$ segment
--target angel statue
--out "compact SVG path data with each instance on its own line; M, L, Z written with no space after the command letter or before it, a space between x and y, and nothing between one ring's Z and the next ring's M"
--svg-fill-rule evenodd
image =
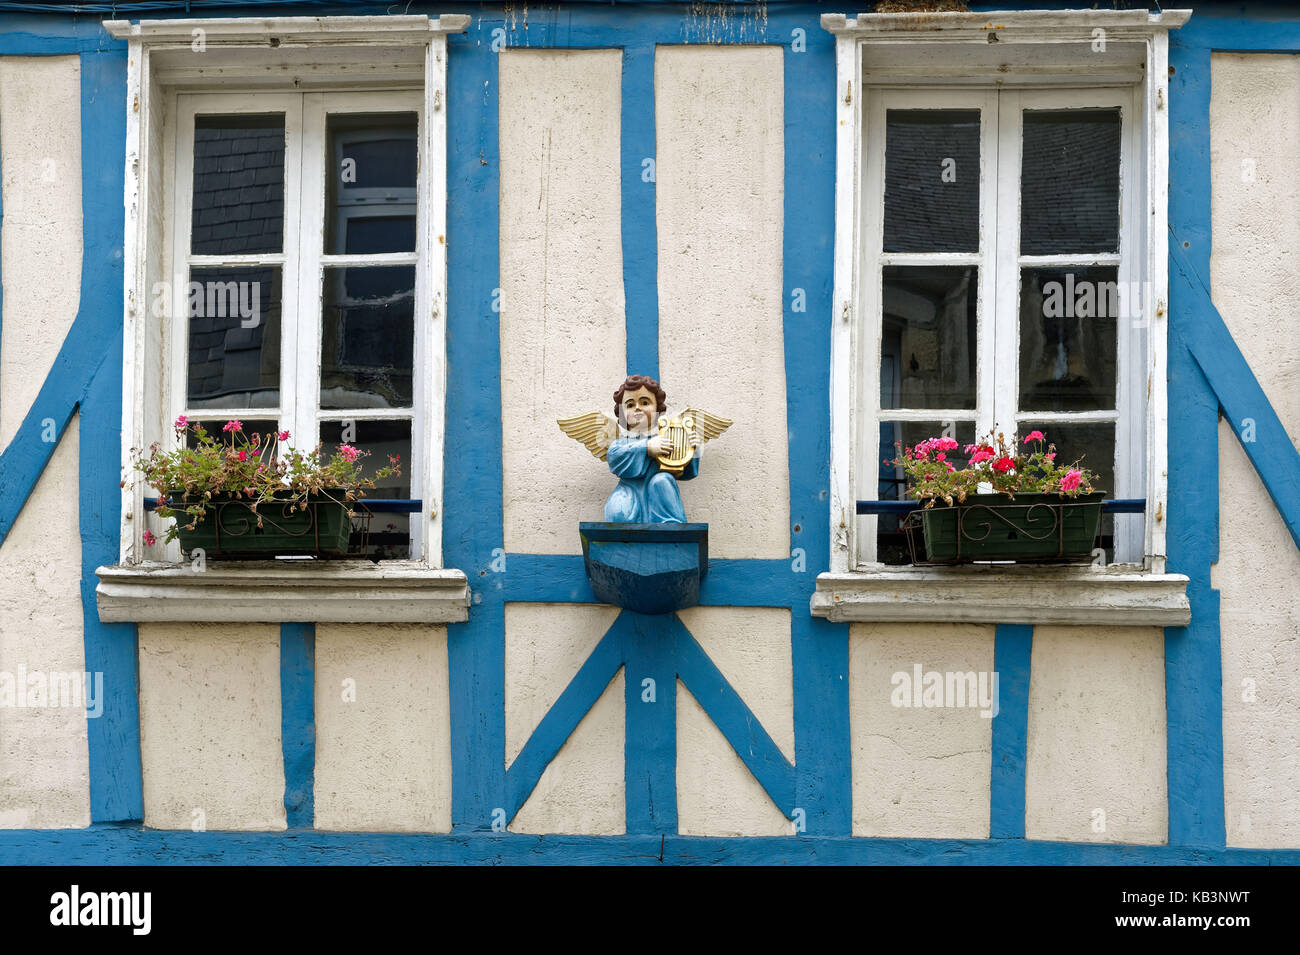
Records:
M666 393L657 381L647 376L633 375L628 377L613 394L617 420L599 411L557 421L564 433L584 444L593 455L605 462L620 481L604 505L606 522L659 523L684 523L686 519L677 480L690 480L698 475L698 450L702 442L719 437L733 421L691 408L672 418L661 417L667 409Z

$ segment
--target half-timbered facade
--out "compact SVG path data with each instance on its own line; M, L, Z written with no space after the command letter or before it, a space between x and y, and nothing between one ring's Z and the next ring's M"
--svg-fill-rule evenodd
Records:
M1300 263L1300 14L1275 7L1079 10L1043 3L950 12L873 13L814 3L346 4L194 1L0 5L0 861L455 862L1294 862L1300 845L1300 587L1300 345L1290 327ZM167 543L149 490L129 473L131 450L174 440L179 415L401 456L404 475L383 485L367 556L350 560L196 561ZM1111 498L1092 565L914 566L903 548L893 442L1035 428L1096 467ZM681 490L689 520L709 524L709 566L697 606L672 614L638 615L594 600L577 525L600 518L612 475L556 427L556 419L602 408L628 373L659 378L672 408L703 407L736 421Z

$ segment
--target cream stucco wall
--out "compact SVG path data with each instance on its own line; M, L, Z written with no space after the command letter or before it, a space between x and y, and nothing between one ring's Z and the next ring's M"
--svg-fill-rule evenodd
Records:
M1168 830L1164 632L1158 628L1130 627L1103 628L1039 626L1033 633L1026 766L1026 837L1032 839L1150 844L1165 844Z
M556 832L582 834L617 834L625 831L624 716L624 673L620 670L544 772L538 784L509 827L514 832ZM512 603L505 605L506 657L505 691L507 767L513 762L531 735L617 617L619 610L601 605Z
M3 281L3 312L0 327L0 451L9 444L39 392L77 312L79 303L82 233L80 142L80 62L77 56L52 57L0 57L0 171L3 188L4 227L0 240L0 277Z
M850 722L854 835L869 836L938 838L988 838L989 830L992 718L979 715L978 674L985 674L985 686L991 699L995 627L940 622L936 624L855 624L850 626ZM963 706L903 706L908 694L896 695L904 683L893 676L901 672L912 682L917 664L926 672L976 674L977 698Z
M208 830L281 830L286 828L281 722L279 626L272 624L140 624L139 633L139 695L145 826L162 829L191 829L200 824Z
M87 712L83 705L46 706L52 698L23 693L25 706L19 706L18 680L34 691L56 673L65 680L75 673L84 682L84 638L80 586L81 550L77 486L79 463L79 418L75 415L0 549L0 679L15 696L0 706L0 828L60 828L90 824ZM0 451L8 446L31 408L75 317L79 301L82 227L80 157L80 64L77 56L0 58L0 186L3 190L4 227L0 242L0 278L3 282L3 315L0 319ZM121 692L121 687L103 686L102 695ZM75 700L62 693L59 703L80 703Z
M451 827L451 761L449 688L446 626L438 625L347 625L318 623L315 640L315 688L316 754L314 785L315 828L336 830L448 832Z
M710 554L721 558L784 558L790 554L788 443L783 333L784 109L783 52L779 46L732 47L659 46L655 59L655 89L660 379L667 392L670 412L696 407L736 421L722 439L703 448L699 478L681 484L688 520L710 523ZM799 422L800 427L825 427L825 422Z
M1211 578L1221 597L1225 815L1229 846L1300 848L1300 599L1300 555L1236 436L1247 424L1220 420L1220 558ZM1300 339L1295 335L1294 304L1300 297L1300 58L1290 55L1215 53L1212 59L1211 154L1213 245L1210 281L1214 302L1293 441L1300 437Z
M622 271L620 171L621 50L579 51L506 50L500 52L500 320L503 450L504 544L507 551L530 553L581 553L576 524L582 520L603 520L603 505L613 483L607 466L561 432L555 419L594 411L613 412L612 393L625 377L626 349Z
M75 416L0 549L0 683L10 682L13 700L0 699L0 828L55 828L82 827L90 824L87 709L65 693L54 707L55 698L23 694L27 705L19 706L18 682L32 688L31 677L39 673L35 686L48 682L52 673L86 676L79 567L81 563L77 483L80 416ZM124 688L100 683L97 691L91 674L91 692L101 714L107 696L122 693Z

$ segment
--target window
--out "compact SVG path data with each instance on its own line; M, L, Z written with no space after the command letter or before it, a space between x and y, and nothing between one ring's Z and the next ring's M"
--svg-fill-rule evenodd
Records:
M129 41L126 271L127 315L123 450L176 440L169 423L179 415L207 424L238 418L249 432L289 431L295 448L348 443L372 453L366 463L377 468L399 454L403 473L370 493L369 498L412 501L416 512L378 511L371 522L369 555L440 566L445 270L445 34L466 28L468 17L385 16L108 22L105 28ZM123 497L122 563L178 560L176 545L145 547L144 489L138 484Z
M963 91L872 89L865 90L861 329L864 348L862 397L879 396L878 402L863 401L860 470L869 488L872 467L878 467L876 498L905 500L902 471L882 462L895 457L895 441L910 446L934 434L955 437L963 447L991 431L1022 435L1039 428L1071 459L1081 455L1113 499L1144 498L1145 456L1123 452L1144 445L1145 405L1141 384L1147 362L1141 282L1137 279L1133 131L1141 104L1133 89ZM1105 515L1101 536L1108 562L1143 560L1142 515ZM860 558L871 561L870 522L876 522L875 560L907 564L908 552L895 516L865 517Z
M427 397L416 394L417 369L432 364L429 323L416 323L415 315L429 315L428 288L417 289L417 275L428 270L417 241L421 223L416 194L423 98L418 91L281 94L182 94L177 97L174 215L168 216L175 281L156 285L155 294L170 288L171 391L166 418L181 414L216 427L233 417L266 436L287 429L295 446L353 444L371 453L366 460L371 471L399 455L404 472L370 493L374 499L412 499L410 476L428 451L419 422L427 416ZM409 513L376 513L369 529L369 556L408 557L412 546Z
M1168 30L1184 23L1190 12L1139 10L823 15L822 25L836 36L837 114L835 290L831 358L831 571L819 577L812 613L832 619L921 620L961 612L965 600L1004 621L1171 623L1186 615L1185 578L1164 573ZM890 466L896 440L908 445L935 434L954 437L962 447L992 430L1019 434L1043 430L1066 458L1083 457L1111 498L1144 501L1144 512L1105 514L1103 529L1107 568L911 568L900 533L897 518L868 502L904 500L902 473ZM1051 610L1031 590L1052 587Z

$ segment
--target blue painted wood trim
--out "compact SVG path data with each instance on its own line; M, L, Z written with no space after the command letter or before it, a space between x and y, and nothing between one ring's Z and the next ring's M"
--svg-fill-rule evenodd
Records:
M365 499L361 502L370 510L376 513L419 513L422 509L422 501L418 499ZM145 497L144 501L145 511L155 511L161 504L162 499L158 497Z
M678 675L684 685L701 705L732 748L783 814L790 817L795 807L795 771L760 722L685 627L678 622L676 647Z
M1196 44L1197 32L1185 28L1171 35L1170 62L1175 71L1171 81L1170 282L1168 396L1171 413L1168 427L1169 467L1167 544L1168 570L1187 575L1192 618L1188 627L1165 629L1169 841L1174 844L1224 846L1226 839L1223 769L1221 638L1218 593L1210 587L1210 570L1219 552L1219 401L1187 344L1197 325L1220 320L1203 289L1189 284L1183 273L1194 262L1208 275L1210 248L1210 146L1211 38L1198 23L1204 45Z
M534 790L546 768L590 709L610 685L624 661L624 630L616 620L533 731L506 773L507 802L505 806L507 820L512 820Z
M78 503L81 540L81 592L86 670L103 673L106 700L100 718L87 720L91 815L93 822L143 819L138 690L138 640L134 625L100 623L96 601L94 568L117 563L120 546L120 483L122 364L122 309L123 163L97 161L102 157L125 156L126 56L123 44L113 51L80 56L83 247L79 314L59 356L73 359L72 368L56 362L41 392L67 374L73 389L80 388ZM36 406L23 425L38 437L42 429ZM69 343L85 345L84 357L69 353Z
M678 634L682 629L675 614L650 616L624 611L617 622L624 636L625 658L625 823L628 834L676 833L678 824L677 803L677 731L676 708Z
M511 552L501 561L491 561L471 572L471 585L482 588L483 595L506 601L585 603L595 602L582 558L578 555L530 555ZM710 558L708 575L701 582L701 605L784 607L798 606L803 610L811 596L813 571L795 572L789 560L731 559Z
M448 270L447 369L443 529L443 565L465 570L479 604L471 608L468 623L447 625L452 759L452 819L455 824L490 825L492 810L507 805L505 772L504 661L504 605L499 589L482 586L496 552L502 554L503 519L499 317L492 307L499 284L499 192L498 57L491 54L492 32L502 21L478 17L465 33L448 36Z
M627 369L628 374L644 374L659 380L658 283L656 184L654 175L646 182L643 177L646 161L655 162L656 150L654 94L655 46L650 44L624 47L622 53L621 158L621 221Z
M1033 626L1027 625L999 624L995 630L995 671L998 675L998 712L992 719L992 753L990 803L990 839L1024 839L1025 831L1027 740Z
M978 865L1300 865L1300 850L1263 850L1174 846L1135 846L1018 840L938 840L835 837L755 837L721 838L649 835L606 836L527 835L458 829L449 834L348 833L316 831L266 832L203 832L146 830L136 826L98 826L85 829L51 830L0 830L0 865L155 865L210 864L216 859L227 865L522 864L576 865L583 864L661 865L686 865L949 865L957 862Z
M829 570L830 478L830 368L833 264L836 103L833 37L821 28L816 8L768 9L765 39L782 45L784 84L783 330L787 411L791 552L789 561L745 562L735 586L724 588L728 570L713 560L702 597L720 603L744 591L743 577L789 586L783 605L790 606L796 772L792 803L778 804L786 814L801 808L806 835L848 835L852 830L849 701L849 627L812 617L808 609L817 573ZM802 39L803 51L794 50L795 38Z
M876 514L881 515L893 515L902 517L923 506L919 501L856 501L856 513L860 515ZM1145 513L1145 499L1112 499L1102 501L1102 513Z
M280 642L281 731L285 783L284 798L287 825L290 829L311 828L314 824L314 793L315 741L314 708L315 656L315 625L306 623L285 623L281 625Z

